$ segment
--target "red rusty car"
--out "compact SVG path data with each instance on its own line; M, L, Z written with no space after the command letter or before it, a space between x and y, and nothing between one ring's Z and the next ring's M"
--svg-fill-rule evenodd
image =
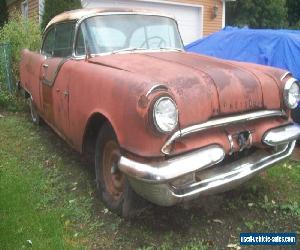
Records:
M20 68L20 85L30 102L32 121L38 123L42 119L76 150L94 157L96 181L102 199L108 208L126 216L140 197L162 206L169 206L204 195L228 190L291 155L300 132L300 128L294 125L290 117L291 109L295 108L299 99L299 83L290 73L279 69L251 64L223 60L185 52L176 22L173 18L161 14L144 11L117 9L88 9L65 12L55 17L45 29L43 43L40 53L23 50Z

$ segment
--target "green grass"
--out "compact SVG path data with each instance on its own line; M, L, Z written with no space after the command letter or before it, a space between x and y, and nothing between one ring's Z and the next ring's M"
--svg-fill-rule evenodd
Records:
M76 215L82 216L81 211L76 211L72 204L64 205L66 201L60 200L61 196L59 192L66 188L66 184L60 178L57 168L53 165L46 169L45 166L49 165L49 159L54 159L59 164L55 154L50 148L47 151L42 144L42 139L38 134L34 133L35 128L23 118L19 120L17 116L11 117L5 117L0 119L0 136L1 140L0 153L0 229L1 249L19 249L25 247L32 247L36 249L64 249L80 247L78 240L74 240L72 236L72 230L68 230L69 222L69 217ZM64 198L69 198L67 194Z
M300 233L300 166L298 162L287 161L272 168L266 172L232 191L215 196L205 197L188 204L167 208L154 206L133 220L125 220L108 211L99 200L95 189L93 173L89 169L84 159L73 151L46 126L38 127L32 125L27 114L21 113L0 112L4 116L0 121L0 249L146 249L225 249L228 244L238 244L239 232L286 232L295 231Z

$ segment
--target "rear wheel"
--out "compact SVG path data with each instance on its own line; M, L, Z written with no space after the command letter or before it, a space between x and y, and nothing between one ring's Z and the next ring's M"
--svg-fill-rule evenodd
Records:
M95 164L96 180L97 188L100 194L100 197L106 206L112 211L124 217L131 217L144 208L144 206L140 206L145 203L131 188L125 175L118 169L118 164L121 154L119 145L114 132L109 123L105 123L99 133L96 142Z
M34 124L40 125L41 120L36 107L31 97L28 98L28 102L30 109L31 119Z

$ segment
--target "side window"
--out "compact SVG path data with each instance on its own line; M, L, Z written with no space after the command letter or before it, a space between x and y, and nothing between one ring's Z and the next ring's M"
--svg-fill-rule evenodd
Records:
M55 44L53 52L53 56L56 57L67 57L72 55L72 51L73 45L74 35L75 23L64 23L56 25L55 38Z
M81 26L78 31L78 33L76 43L76 55L80 56L85 55L85 47L83 34Z
M47 32L46 36L44 40L42 50L42 54L46 55L47 56L52 56L53 54L54 45L55 37L55 28L51 28L51 30Z

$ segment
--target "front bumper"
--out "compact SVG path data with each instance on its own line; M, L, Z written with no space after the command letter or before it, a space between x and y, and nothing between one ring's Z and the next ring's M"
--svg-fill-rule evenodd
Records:
M264 149L257 149L252 154L229 163L222 162L225 157L225 153L221 146L215 145L211 145L188 154L177 156L173 158L162 162L142 163L129 159L124 156L120 157L119 169L127 175L133 189L144 198L156 204L163 206L170 206L177 203L197 198L198 196L222 192L230 189L245 181L274 164L290 156L295 146L296 141L300 136L300 127L296 125L290 125L282 127L276 128L266 132L261 143L270 146Z

